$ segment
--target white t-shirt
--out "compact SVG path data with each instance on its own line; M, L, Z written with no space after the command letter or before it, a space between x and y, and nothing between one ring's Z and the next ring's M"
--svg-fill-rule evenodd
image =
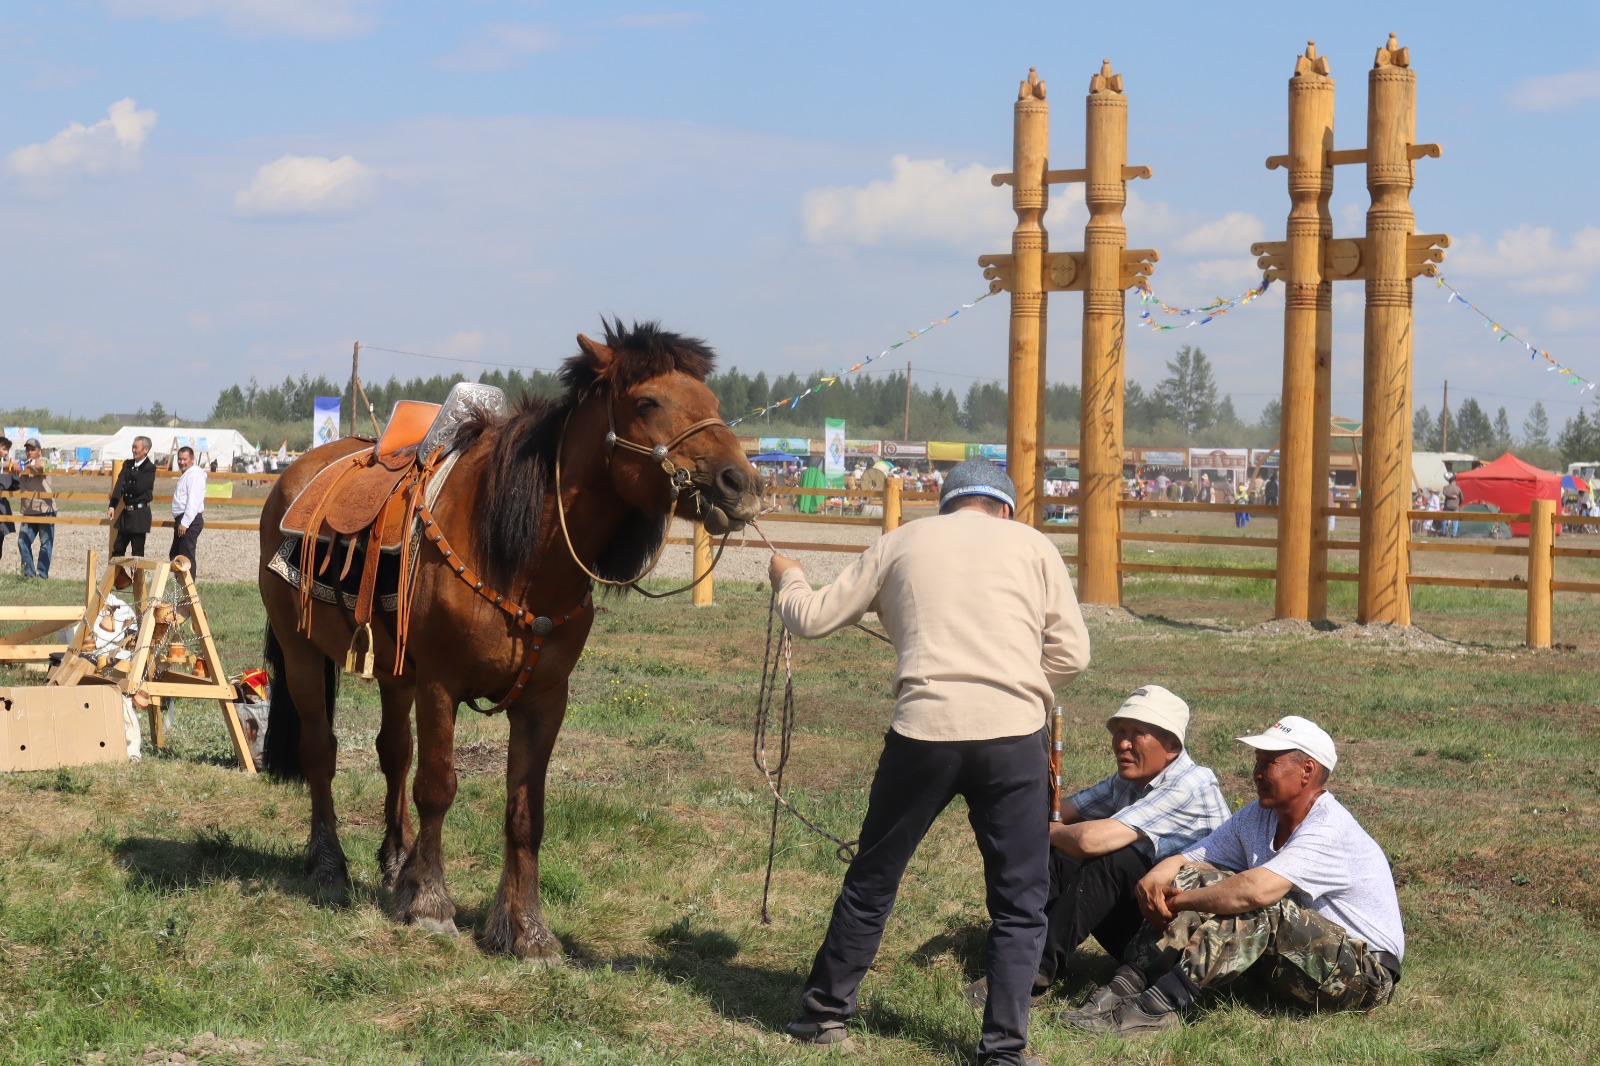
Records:
M1254 802L1244 807L1209 836L1182 853L1189 861L1202 861L1239 872L1263 866L1291 882L1294 901L1336 923L1370 947L1388 952L1403 960L1405 938L1392 872L1382 850L1331 793L1323 792L1281 850L1272 847L1279 816Z

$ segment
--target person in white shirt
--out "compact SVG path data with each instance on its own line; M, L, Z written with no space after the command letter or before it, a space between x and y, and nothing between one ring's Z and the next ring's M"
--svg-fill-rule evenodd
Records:
M1259 796L1209 835L1154 866L1135 888L1147 925L1131 945L1113 979L1064 1020L1088 1032L1135 1036L1181 1025L1180 1012L1206 989L1223 987L1247 972L1263 981L1270 995L1309 1010L1368 1011L1386 1003L1399 979L1406 940L1393 876L1384 851L1324 786L1338 759L1332 738L1314 722L1287 715L1259 735L1237 738L1257 751L1253 778Z
M174 491L171 505L174 523L174 536L168 559L175 559L182 555L188 560L191 572L197 579L198 573L196 549L198 537L204 528L204 510L207 480L206 470L195 463L195 455L192 448L184 446L177 452L177 462L181 475Z

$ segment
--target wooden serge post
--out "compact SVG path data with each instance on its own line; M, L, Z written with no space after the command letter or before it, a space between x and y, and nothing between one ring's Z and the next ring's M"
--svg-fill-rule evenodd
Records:
M1323 618L1326 604L1326 527L1320 508L1326 501L1331 401L1332 286L1323 273L1324 248L1332 233L1330 203L1334 172L1328 158L1333 146L1335 87L1326 58L1317 56L1314 43L1310 41L1289 82L1289 155L1267 160L1269 170L1286 164L1291 205L1280 267L1268 272L1285 282L1284 344L1275 617L1296 619ZM1320 585L1321 597L1312 597L1312 584Z
M1331 282L1343 280L1366 281L1362 493L1358 621L1409 624L1408 539L1411 419L1411 278L1435 274L1449 236L1415 234L1409 199L1415 158L1441 155L1437 144L1414 144L1415 82L1408 55L1391 34L1369 77L1368 146L1362 149L1336 151L1331 148L1333 94L1326 61L1309 45L1290 84L1290 155L1268 158L1268 168L1288 168L1292 204L1287 241L1252 245L1268 278L1287 283L1277 611L1281 617L1325 618L1327 538L1325 514L1331 408ZM1334 165L1366 163L1371 200L1366 237L1333 239L1327 213ZM1322 135L1320 165L1312 141Z
M1086 102L1086 168L1045 172L1047 117L1044 86L1033 69L1022 86L1017 107L1014 173L994 175L994 185L1012 184L1019 221L1011 255L979 256L992 290L1012 293L1011 365L1007 461L1018 490L1017 519L1036 525L1041 520L1039 438L1043 404L1045 294L1063 291L1084 291L1079 516L1079 598L1083 603L1120 604L1118 572L1123 425L1125 291L1150 274L1159 255L1151 249L1128 250L1122 214L1128 178L1150 178L1150 168L1127 166L1127 104L1121 78L1106 60L1092 79ZM1083 252L1047 252L1044 228L1032 222L1043 217L1050 183L1084 182L1089 213ZM1039 192L1022 190L1039 175Z
M1364 347L1362 503L1358 622L1410 624L1408 512L1410 505L1413 315L1410 252L1415 217L1409 200L1414 178L1416 78L1409 65L1409 54L1391 33L1387 45L1379 49L1369 75L1367 183L1371 198L1363 258L1368 260Z
M1011 293L1008 352L1008 384L1007 467L1017 492L1014 519L1036 526L1041 512L1037 505L1042 472L1039 461L1041 382L1045 364L1046 306L1043 283L1044 259L1049 239L1042 220L1048 207L1048 108L1045 83L1038 79L1036 68L1030 68L1027 79L1021 83L1014 109L1013 172L992 176L993 185L1010 184L1017 223L1013 233L1006 288Z
M902 523L902 482L898 476L888 476L885 481L882 521L882 532L886 534L898 529Z

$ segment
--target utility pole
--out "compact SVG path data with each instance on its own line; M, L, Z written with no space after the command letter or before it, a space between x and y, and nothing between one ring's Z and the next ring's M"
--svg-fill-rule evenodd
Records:
M357 401L359 374L359 360L360 344L357 340L354 344L352 359L352 371L350 389L350 402L351 436L356 435Z
M1448 379L1444 383L1444 396L1440 422L1441 430L1441 452L1448 452L1448 427L1449 419L1448 396Z
M912 386L912 363L908 358L906 380L905 410L902 440L909 440L909 420L911 404Z

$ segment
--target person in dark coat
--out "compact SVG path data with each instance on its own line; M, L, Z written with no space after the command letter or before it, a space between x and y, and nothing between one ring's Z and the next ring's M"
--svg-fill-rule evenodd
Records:
M113 558L127 555L144 556L145 539L152 526L150 504L153 498L156 478L155 464L148 458L152 443L148 437L140 436L134 439L132 447L133 458L124 461L113 484L107 515L108 519L115 520L117 531L111 554ZM120 516L116 513L119 503L123 506Z

